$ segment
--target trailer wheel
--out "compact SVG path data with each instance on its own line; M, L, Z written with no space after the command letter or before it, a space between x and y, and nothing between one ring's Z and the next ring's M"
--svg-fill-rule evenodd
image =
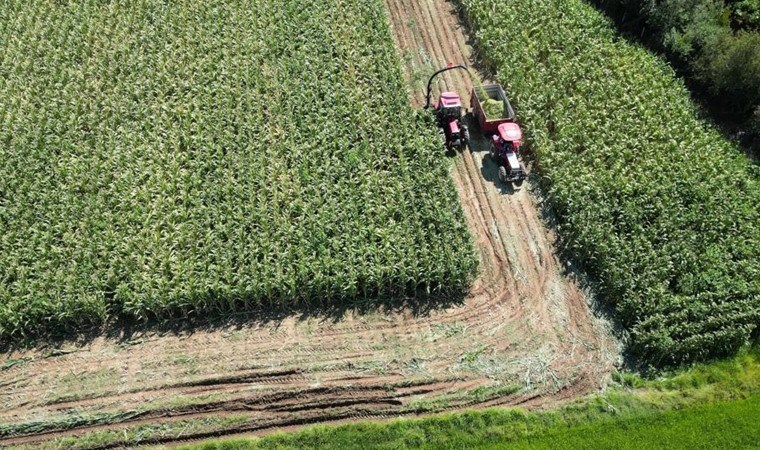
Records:
M506 169L504 166L500 166L498 172L499 180L504 183L508 182L507 181L507 174Z

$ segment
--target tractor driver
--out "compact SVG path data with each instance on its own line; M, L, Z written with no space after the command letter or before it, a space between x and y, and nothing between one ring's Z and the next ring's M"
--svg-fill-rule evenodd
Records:
M503 144L501 147L503 153L508 153L512 152L517 153L519 146L518 142L512 141L502 140Z

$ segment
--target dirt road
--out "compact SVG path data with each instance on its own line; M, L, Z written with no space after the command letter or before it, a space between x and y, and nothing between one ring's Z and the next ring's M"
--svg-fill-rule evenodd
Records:
M402 416L479 406L518 405L529 408L542 407L603 388L618 351L603 323L591 315L584 294L573 281L568 280L554 254L553 237L539 218L536 200L529 183L516 193L497 181L497 167L486 158L486 142L474 134L472 148L457 156L452 173L481 258L481 275L463 305L419 315L406 311L348 314L340 319L288 317L283 320L161 335L154 332L119 338L101 337L79 345L69 344L60 349L17 352L0 358L0 445L49 443L71 436L87 436L92 448L167 443L235 433L257 433L311 423ZM451 4L443 0L386 0L396 42L404 61L412 105L420 107L423 97L421 82L433 69L451 62L473 65L471 48ZM473 83L466 75L448 73L439 87L467 94Z

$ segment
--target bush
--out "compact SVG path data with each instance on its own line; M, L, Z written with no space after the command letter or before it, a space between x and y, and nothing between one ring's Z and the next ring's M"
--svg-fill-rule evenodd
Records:
M700 79L710 86L714 95L727 95L732 101L734 107L741 109L744 114L751 114L760 104L760 33L742 31L735 35L727 33L716 35L713 41L705 43L704 50L695 61L694 69Z

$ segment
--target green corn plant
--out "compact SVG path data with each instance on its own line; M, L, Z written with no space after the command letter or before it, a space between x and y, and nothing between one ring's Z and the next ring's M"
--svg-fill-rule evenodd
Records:
M621 39L608 19L581 0L529 0L514 2L491 0L457 0L478 38L479 51L514 99L549 202L558 217L558 228L565 250L598 281L600 292L630 333L629 349L650 364L672 364L729 354L758 335L760 311L760 172L740 151L700 118L682 82L674 76L674 71L654 55Z
M10 0L0 8L0 209L0 341L47 333L72 333L120 318L146 320L264 308L332 307L336 302L371 301L379 297L417 295L420 287L433 293L466 290L475 273L477 258L430 118L410 110L398 59L382 4L376 0L277 0L212 2L143 0L136 2L26 2Z

